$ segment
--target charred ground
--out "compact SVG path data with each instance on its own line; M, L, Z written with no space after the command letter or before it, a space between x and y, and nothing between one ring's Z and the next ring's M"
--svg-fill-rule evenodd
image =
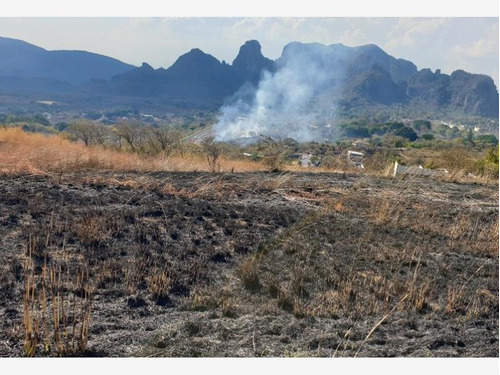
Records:
M498 185L455 184L423 179L396 180L358 175L326 173L141 173L92 172L61 175L4 175L0 180L0 241L1 257L0 296L0 356L27 355L27 340L37 355L130 356L390 356L423 357L429 356L498 357ZM26 325L34 325L27 336ZM55 328L67 334L57 336Z

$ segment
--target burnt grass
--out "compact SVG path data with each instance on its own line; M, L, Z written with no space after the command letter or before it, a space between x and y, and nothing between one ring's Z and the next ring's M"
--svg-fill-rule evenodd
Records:
M84 172L64 175L0 176L0 245L1 257L0 296L0 357L25 356L25 331L23 299L29 280L34 280L32 314L39 317L40 332L36 332L36 356L60 355L53 344L54 317L50 306L43 313L42 274L51 268L66 281L60 293L67 296L65 306L73 318L57 322L71 333L78 324L79 301L91 296L90 321L84 347L70 353L79 356L221 357L225 356L498 357L498 266L498 186L448 183L424 179L391 180L354 174L282 173L211 174L207 173L111 173Z

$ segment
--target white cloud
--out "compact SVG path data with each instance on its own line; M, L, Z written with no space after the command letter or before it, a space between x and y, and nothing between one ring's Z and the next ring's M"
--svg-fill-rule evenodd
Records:
M438 30L447 24L448 19L442 18L414 19L415 18L401 18L393 29L389 33L387 37L387 42L385 45L387 48L396 49L403 46L410 46L429 37L429 36L439 34Z
M452 48L452 52L459 55L463 55L464 57L479 58L487 56L493 53L498 54L498 45L492 40L481 39L476 42L470 45L465 46L461 45L457 45Z

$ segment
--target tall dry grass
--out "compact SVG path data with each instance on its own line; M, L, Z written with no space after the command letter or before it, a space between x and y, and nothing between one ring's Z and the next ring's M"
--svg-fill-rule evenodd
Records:
M96 145L87 147L81 143L75 143L59 135L48 135L24 132L20 127L0 127L0 174L32 174L63 173L83 171L122 171L151 172L162 171L185 172L239 172L268 171L272 168L267 163L222 154L217 160L217 168L209 163L202 147L194 145L183 145L193 147L182 147L168 155L148 155ZM386 156L380 157L375 155L366 159L367 169L362 170L355 168L340 157L337 164L330 164L315 168L307 167L285 163L279 168L284 172L300 172L365 174L378 177L391 175L392 163ZM432 151L434 158L444 164L438 166L448 168L450 173L437 178L444 181L455 182L497 183L498 179L496 174L479 175L471 175L463 165L476 165L471 162L472 154L457 150L442 154Z
M7 174L38 174L101 170L149 172L158 171L210 171L211 169L203 154L194 152L179 154L174 154L167 157L141 155L124 151L109 149L99 146L86 147L82 144L74 143L60 136L50 136L25 132L19 128L0 128L0 173ZM259 163L248 160L231 160L222 156L219 162L221 172L237 172L265 170L267 168Z
M88 344L93 289L88 282L88 269L79 268L70 270L67 264L48 264L46 255L44 262L40 265L40 254L47 249L41 249L39 239L29 236L27 244L27 254L24 264L24 270L25 284L23 300L24 356L33 357L38 353L45 356L76 356L83 355ZM46 248L49 243L48 236L44 247ZM66 267L66 272L62 267Z

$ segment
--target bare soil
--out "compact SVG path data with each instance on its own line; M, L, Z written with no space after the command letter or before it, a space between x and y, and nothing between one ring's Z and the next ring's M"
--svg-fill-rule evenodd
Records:
M190 173L104 173L91 172L60 175L0 176L0 245L1 257L0 296L0 357L25 356L24 298L28 279L36 282L32 292L42 332L37 336L37 357L58 355L53 342L53 312L50 301L43 317L42 276L49 269L58 270L67 284L62 289L69 310L76 306L76 316L62 323L69 331L77 326L79 301L90 295L90 323L85 348L72 354L79 356L129 357L133 356L186 357L264 356L411 357L499 357L498 185L455 184L426 179L396 180L353 174L313 173L255 173L233 174Z

